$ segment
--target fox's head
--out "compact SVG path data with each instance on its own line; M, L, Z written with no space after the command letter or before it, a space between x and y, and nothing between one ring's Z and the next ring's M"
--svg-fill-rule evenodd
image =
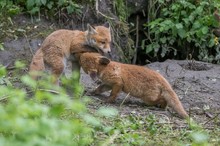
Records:
M111 52L110 44L111 42L111 36L110 27L109 23L107 23L103 26L96 26L94 27L88 24L87 27L86 35L87 43L88 45L93 47L96 48L99 53L104 54L102 53L106 54L110 54Z
M93 53L89 52L87 53L83 53L80 57L80 64L82 68L85 72L85 73L89 74L92 79L95 79L100 70L106 66L110 63L110 61L107 57L103 56L102 56L98 53Z

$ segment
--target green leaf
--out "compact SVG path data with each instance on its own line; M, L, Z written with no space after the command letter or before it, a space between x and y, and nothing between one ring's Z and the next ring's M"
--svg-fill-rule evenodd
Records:
M21 79L22 82L29 86L33 88L36 88L37 86L37 82L31 78L32 77L25 75L27 76L23 76Z
M33 7L35 3L34 0L27 0L26 5L27 5L27 9L29 9L29 10Z
M118 115L118 113L117 109L109 107L100 107L97 112L99 115L109 117L116 117L114 116Z
M186 31L183 29L179 29L177 30L178 34L182 39L186 37Z
M208 47L210 47L210 48L214 46L215 44L215 40L214 39L210 39L209 44L208 42Z
M195 29L197 29L201 27L201 23L199 21L195 21L193 24L192 28Z
M47 0L41 0L41 2L44 6L45 4L46 6Z
M182 29L183 27L182 23L179 23L175 25L177 29Z
M202 32L203 34L207 34L209 30L210 29L206 26L205 25L202 29Z
M47 7L48 9L52 9L54 4L54 2L50 1L47 5Z
M25 67L25 64L20 61L16 61L15 63L15 67L18 69L21 69Z
M150 44L146 46L146 51L145 49L147 55L149 53L153 50L153 48L152 44Z
M33 8L28 12L31 14L37 14L35 13L39 12L40 8L39 10L39 7L35 7Z
M83 115L83 119L84 119L86 123L90 124L96 127L100 127L101 126L101 122L96 118L88 114L84 114L86 115Z
M161 39L160 37L160 42L164 44L165 42L166 44L166 39L167 41L166 37L162 37Z
M0 43L0 50L3 51L4 49L3 43Z
M6 73L6 68L5 67L0 65L0 78L1 78L6 75L7 71Z

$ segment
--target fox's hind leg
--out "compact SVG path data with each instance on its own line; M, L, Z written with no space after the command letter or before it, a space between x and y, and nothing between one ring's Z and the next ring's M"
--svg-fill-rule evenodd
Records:
M66 63L66 61L64 57L61 49L56 47L51 47L49 48L44 50L44 59L45 65L49 66L50 69L52 73L53 77L53 78L52 82L58 85L59 85L59 78L62 73L63 73Z

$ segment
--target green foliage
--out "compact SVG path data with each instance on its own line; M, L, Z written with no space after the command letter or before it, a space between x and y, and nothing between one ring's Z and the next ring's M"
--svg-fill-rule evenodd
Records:
M82 13L81 8L82 10L82 6L78 4L78 2L77 1L61 0L56 1L46 0L18 0L14 1L10 0L4 0L0 1L0 14L6 16L10 15L15 15L21 12L27 12L32 15L38 14L39 19L42 12L47 14L45 15L52 15L52 17L59 12L60 13L73 14L73 13L77 14L81 14Z
M15 15L19 13L20 13L21 10L20 10L19 6L14 5L12 1L8 0L1 0L0 3L0 16L3 17L5 15L12 15L10 16Z
M59 9L63 10L64 9L66 10L68 14L77 13L81 13L81 6L76 3L77 2L65 0L61 0L54 2L56 1L46 0L27 0L26 3L26 7L29 13L32 14L40 13L40 10L49 10L58 11Z
M213 53L217 55L217 47L215 43L215 37L212 33L212 27L218 27L218 23L215 19L213 15L214 9L219 6L219 2L217 6L217 0L214 3L211 1L202 0L198 2L191 0L185 0L177 1L177 0L167 4L163 1L159 1L165 5L159 14L159 18L156 19L145 25L149 30L148 39L142 41L142 48L147 52L145 53L150 53L154 56L160 55L162 58L169 54L177 55L177 52L182 55L186 58L189 52L194 53L198 53L198 59L200 60L212 62L213 61L217 62L218 60L212 55Z
M113 3L113 5L119 17L120 21L126 22L128 16L127 12L128 14L126 4L127 3L123 0L114 0Z
M98 110L97 115L93 114L89 114L86 105L89 100L85 97L81 97L82 88L81 87L76 80L78 79L77 75L73 75L71 79L72 82L64 82L74 87L73 89L74 97L67 96L67 91L61 87L50 84L48 76L43 77L42 81L36 82L27 75L20 77L22 82L20 84L26 85L25 88L17 88L14 86L8 86L4 84L0 84L0 112L1 116L0 121L0 132L1 136L0 141L0 145L9 146L13 145L20 146L25 146L36 145L40 146L77 145L89 145L95 142L96 138L94 132L102 131L104 128L101 117L109 117L113 118L117 115L117 111L115 109L102 107ZM1 66L0 69L0 81L6 77L7 73L5 68ZM16 62L17 73L24 67L24 64L20 62Z

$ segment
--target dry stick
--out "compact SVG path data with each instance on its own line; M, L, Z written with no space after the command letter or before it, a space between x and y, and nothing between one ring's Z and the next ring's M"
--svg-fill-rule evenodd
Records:
M24 34L26 41L28 44L29 49L33 57L34 54L32 50L31 46L27 38L26 34Z
M114 20L116 18L114 18L107 16L100 12L98 8L99 4L98 1L100 0L96 0L96 6L95 4L96 9L96 13L99 14L108 19L110 19Z
M187 87L186 91L184 93L185 97L186 96L188 91L191 87L193 85L189 85L191 86Z
M119 108L121 108L121 107L130 94L130 91L126 96L121 103Z
M203 125L205 125L210 122L214 120L214 119L220 115L220 113L217 113L214 117L204 123Z
M135 48L134 57L132 63L133 64L135 64L137 59L137 52L139 40L139 15L137 15L136 20L136 41Z
M49 92L57 94L60 94L60 92L54 90L46 89L39 89L37 90Z

